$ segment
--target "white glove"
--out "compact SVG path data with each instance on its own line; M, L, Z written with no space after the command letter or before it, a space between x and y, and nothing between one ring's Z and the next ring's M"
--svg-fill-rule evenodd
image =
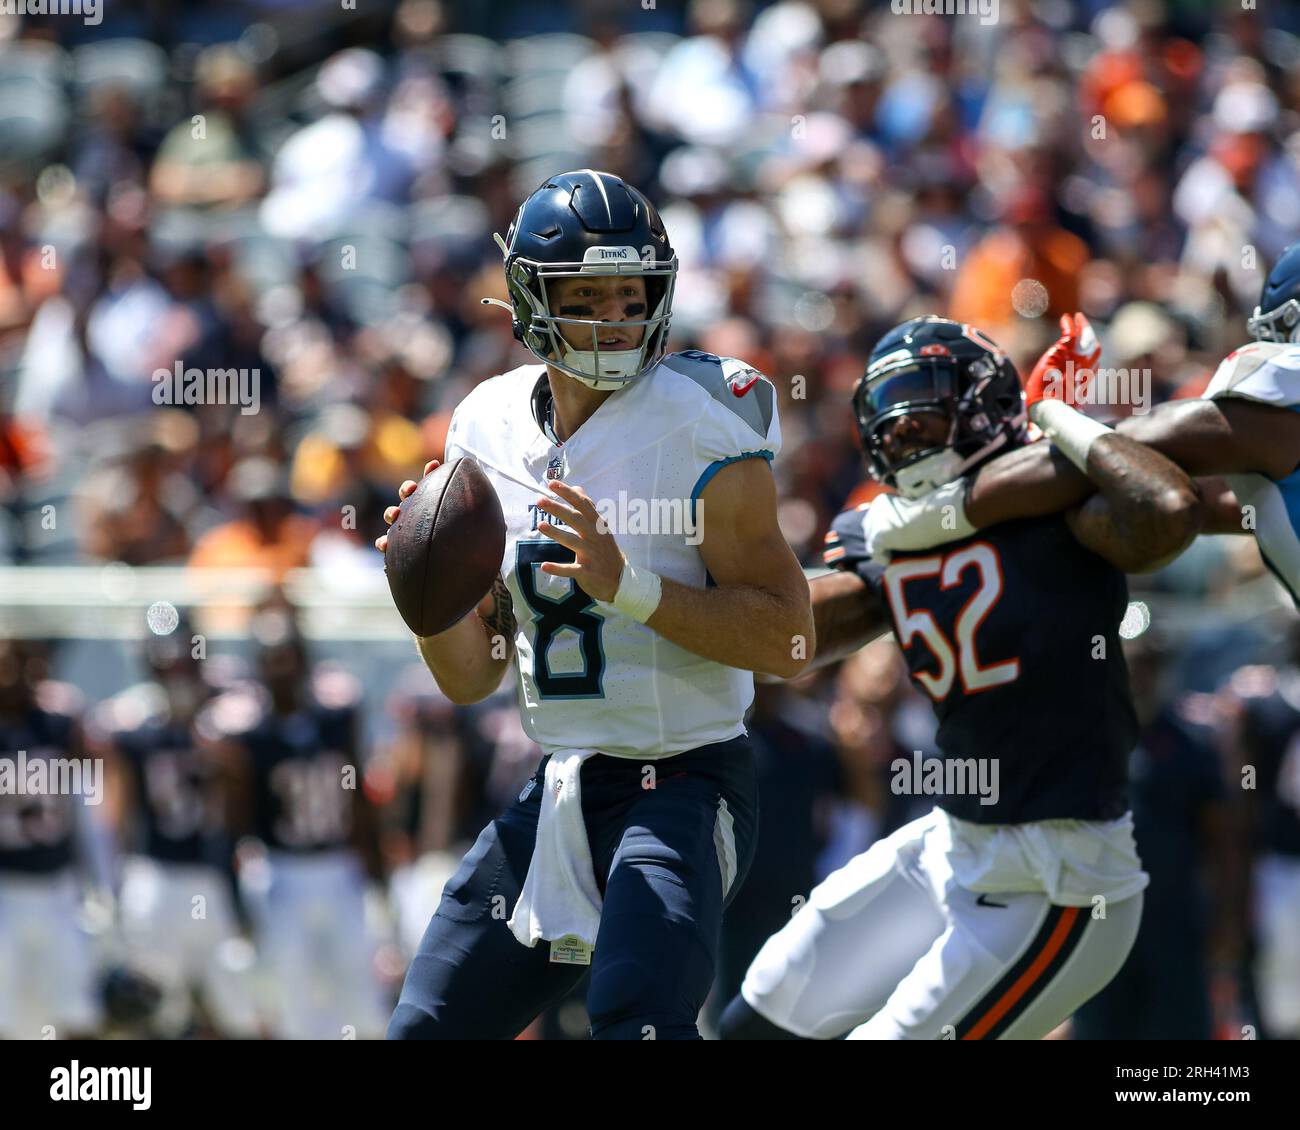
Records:
M872 559L887 565L893 552L922 550L969 536L977 531L965 513L966 479L960 478L943 485L918 499L906 499L899 495L883 494L874 499L868 508L864 520L864 532L867 552Z

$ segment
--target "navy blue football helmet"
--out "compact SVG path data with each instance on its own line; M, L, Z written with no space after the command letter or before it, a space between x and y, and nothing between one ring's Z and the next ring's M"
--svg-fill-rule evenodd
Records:
M582 169L550 178L522 203L504 238L495 237L504 254L509 304L483 299L511 310L514 334L537 359L599 390L621 388L652 368L665 353L678 263L658 212L642 193L613 174ZM552 312L547 286L551 280L595 274L644 277L648 317L616 323L562 316ZM644 326L640 347L628 350L601 349L598 341L601 328ZM560 325L584 327L591 334L591 349L575 349L560 336Z
M925 316L897 325L878 342L854 391L853 404L863 448L874 477L909 498L918 497L970 471L997 451L1026 442L1026 417L1021 380L1007 355L980 331L971 326L935 316ZM895 457L884 438L900 416L930 414L946 421L943 441Z
M1256 340L1276 342L1300 342L1300 241L1285 249L1267 277L1256 309L1248 321L1249 332Z

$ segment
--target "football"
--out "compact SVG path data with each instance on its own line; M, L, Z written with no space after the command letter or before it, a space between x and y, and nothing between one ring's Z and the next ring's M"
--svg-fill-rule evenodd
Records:
M394 603L407 626L419 636L430 636L446 630L467 614L488 593L502 566L507 533L499 498L485 474L472 458L462 457L440 466L422 480L414 492L401 503L398 516L389 530L384 565Z

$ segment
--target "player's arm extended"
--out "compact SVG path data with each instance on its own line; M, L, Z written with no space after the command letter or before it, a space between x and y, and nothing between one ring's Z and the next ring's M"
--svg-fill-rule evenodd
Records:
M873 506L868 526L868 546L875 556L906 549L926 549L1005 521L1047 515L1084 502L1096 485L1080 459L1067 461L1057 446L1037 443L1016 450L989 462L970 477L964 487L944 487L921 499L885 498ZM1189 400L1162 405L1151 413L1127 418L1116 427L1117 434L1147 445L1194 475L1209 476L1253 471L1280 481L1300 466L1300 414L1283 406L1257 402L1245 397L1228 396L1207 400ZM1025 384L1026 404L1033 418L1036 404L1050 396L1075 402L1101 352L1084 317L1062 318L1062 336L1037 362ZM1203 533L1249 533L1232 491L1220 480L1200 483L1203 500ZM1092 524L1100 537L1105 502L1085 503L1083 520ZM1073 368L1075 389L1058 379Z
M788 678L803 672L814 654L815 640L807 580L777 523L775 481L766 460L751 457L724 466L704 488L698 509L701 559L716 585L697 588L665 578L653 578L659 600L644 622L657 633L694 654L728 666ZM539 500L539 507L564 521L567 528L541 522L539 531L575 551L575 563L542 563L543 572L573 578L592 598L618 607L629 598L624 585L645 585L645 576L624 574L625 558L584 491L559 481L549 484L556 497Z
M1188 400L1167 403L1144 415L1130 417L1117 424L1117 432L1150 446L1195 475L1217 475L1254 472L1279 481L1300 468L1300 412L1239 397L1223 397L1212 400Z
M1039 360L1023 385L1028 416L1061 453L1097 486L1097 494L1066 514L1070 527L1078 542L1127 572L1143 572L1159 566L1180 553L1199 533L1204 516L1199 491L1187 472L1166 456L1130 436L1112 431L1073 407L1102 351L1085 316L1078 314L1061 318L1062 336Z
M983 529L1005 521L1043 516L1079 505L1096 492L1096 484L1049 443L1042 441L1016 449L984 465L967 479L964 514L972 529ZM1224 479L1216 476L1196 478L1203 505L1202 533L1249 534L1249 526L1243 523L1239 503ZM1182 465L1181 460L1157 444L1147 444ZM1120 434L1132 434L1123 427Z
M884 609L876 595L857 573L845 569L813 578L809 583L817 646L810 669L827 666L847 657L890 629Z
M1203 533L1249 533L1232 490L1217 475L1255 472L1280 481L1300 467L1300 412L1239 398L1168 402L1149 413L1120 420L1115 433L1143 443L1197 477L1204 504ZM966 516L976 529L1015 518L1040 516L1080 503L1095 489L1095 484L1052 446L1038 442L991 461L972 476L966 496Z

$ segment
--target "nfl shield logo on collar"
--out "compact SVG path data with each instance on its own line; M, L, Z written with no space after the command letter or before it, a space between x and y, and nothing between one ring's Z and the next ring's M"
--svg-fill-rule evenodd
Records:
M546 473L546 478L548 481L553 480L562 479L567 471L565 455L563 451L559 451L550 458Z

